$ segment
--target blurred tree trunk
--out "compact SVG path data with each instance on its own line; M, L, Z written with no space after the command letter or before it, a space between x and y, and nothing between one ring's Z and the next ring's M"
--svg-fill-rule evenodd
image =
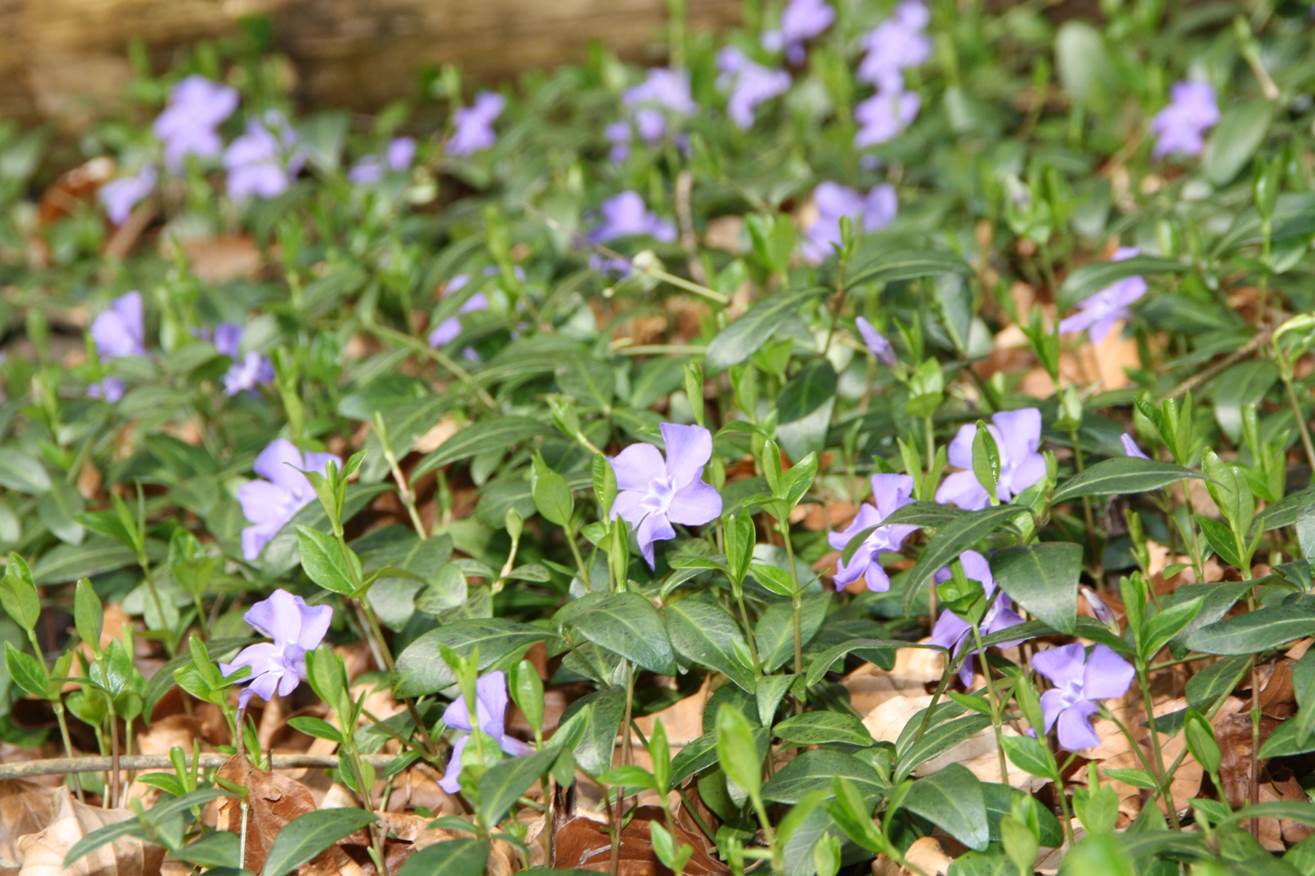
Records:
M666 22L666 0L0 0L0 119L43 120L74 128L109 108L130 76L126 50L133 39L142 39L153 59L166 66L173 50L201 40L233 35L244 17L263 14L272 20L275 47L290 57L298 70L300 95L314 105L374 109L389 99L414 94L417 72L426 65L457 64L475 81L497 81L523 71L582 59L588 42L600 40L627 59L655 61L662 57ZM742 0L688 0L690 28L725 26L738 18Z

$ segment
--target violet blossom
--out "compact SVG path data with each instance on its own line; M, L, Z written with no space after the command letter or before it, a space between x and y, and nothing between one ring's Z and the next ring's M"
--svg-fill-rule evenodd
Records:
M460 306L456 314L439 323L429 334L428 341L431 347L441 347L459 336L462 328L460 316L471 313L487 310L489 306L488 298L482 293L477 292L465 300ZM446 287L445 294L455 294L469 283L469 275L461 274L453 277Z
M720 72L719 85L723 90L730 90L728 113L737 126L743 129L751 128L754 122L756 108L763 103L786 92L791 84L791 76L783 70L773 70L756 63L737 48L728 45L718 55L718 67Z
M269 359L254 351L249 351L243 354L240 349L243 332L242 328L234 324L225 323L216 327L213 338L216 350L234 361L223 378L225 394L231 397L245 391L254 392L258 386L271 383L275 377L274 368Z
M1087 330L1092 343L1099 344L1119 322L1127 320L1131 316L1130 306L1144 296L1147 290L1147 284L1141 276L1128 276L1078 303L1078 312L1060 321L1059 329L1061 334L1069 334ZM1115 251L1112 261L1121 261L1139 255L1140 251L1137 247L1122 247Z
M315 499L315 491L303 471L325 472L330 461L341 465L339 458L332 453L302 452L286 439L279 438L270 443L259 455L252 468L262 478L246 482L238 489L238 499L249 525L242 530L241 539L244 558L248 561L256 560L264 547L300 510Z
M872 502L861 505L853 521L844 530L828 534L828 541L832 548L843 551L857 537L866 530L872 530L864 539L846 563L843 557L838 559L834 582L837 592L860 578L864 578L868 591L885 592L890 589L890 580L880 562L882 554L897 552L906 538L920 527L914 525L882 523L898 509L911 503L914 484L911 476L895 474L876 474L871 476Z
M916 119L920 105L920 97L915 93L883 87L855 108L855 118L860 127L855 137L855 145L859 148L881 144L893 139L905 130Z
M622 97L622 103L628 114L629 120L608 125L606 135L613 146L611 158L622 161L628 153L633 130L642 142L652 145L662 141L668 132L668 121L694 115L699 109L692 97L688 75L685 71L665 68L652 68L644 81L626 90Z
M1120 440L1125 456L1129 457L1145 459L1151 458L1139 447L1131 434L1125 432L1121 434Z
M865 195L835 182L822 182L814 189L813 202L818 214L816 219L806 232L803 248L805 257L814 264L823 261L841 242L840 219L847 216L852 220L856 232L874 232L894 221L897 209L895 190L892 186L885 184L875 186Z
M483 91L477 94L472 106L459 108L455 113L454 132L446 146L447 154L455 156L467 156L492 147L498 138L492 126L505 107L505 97L495 92Z
M157 172L153 166L148 165L141 168L136 174L118 178L102 186L97 193L97 198L105 209L110 222L116 226L122 225L129 217L134 207L152 192L157 180Z
M891 93L903 91L903 70L924 64L931 57L932 45L925 31L929 18L928 8L919 0L906 0L897 6L892 15L880 23L863 38L866 54L860 64L857 75L858 80L876 85L880 89Z
M959 555L959 562L965 577L979 583L989 604L978 625L980 634L985 636L1022 623L1023 619L1014 609L1012 601L1002 591L998 593L987 559L978 551L968 550ZM975 650L972 634L972 625L948 608L940 614L931 632L930 642L946 649L955 657L967 647L969 651L959 669L959 679L966 686L972 683ZM947 581L953 576L949 567L940 570L933 576L937 584Z
M101 360L145 355L145 334L143 305L140 293L133 290L114 300L108 309L99 314L93 322L90 331L94 345ZM107 377L88 388L88 396L116 403L123 396L124 386L121 380L113 377Z
M1205 133L1219 121L1220 115L1215 91L1208 83L1188 80L1178 82L1171 88L1170 103L1159 112L1152 121L1152 128L1158 138L1152 154L1158 158L1172 153L1195 156L1203 151Z
M453 743L450 757L439 785L447 794L457 794L460 790L459 778L463 768L462 756L476 724L481 732L496 742L504 753L514 757L529 753L530 746L508 734L505 727L507 706L509 702L505 672L493 671L478 678L476 682L476 716L473 722L470 716L470 709L464 697L459 697L448 705L443 715L443 721L450 728L460 731Z
M859 315L855 321L858 330L869 352L880 362L892 368L897 362L893 346L890 341L876 330L868 320Z
M180 171L188 154L208 159L219 154L224 146L216 128L235 111L238 104L238 92L233 88L213 82L200 75L193 75L185 78L174 87L165 108L155 120L153 128L155 135L163 142L165 165L173 172Z
M390 142L383 156L369 155L362 158L351 168L348 174L349 180L358 185L371 185L379 182L387 172L401 173L409 169L414 158L416 143L414 139L409 137L398 137Z
M986 427L996 444L999 455L1000 469L996 492L997 499L1004 504L1042 479L1046 471L1046 463L1040 451L1041 415L1036 407L996 413ZM956 506L966 510L980 510L990 503L989 493L972 470L972 449L977 427L971 423L962 425L949 447L948 458L950 464L964 470L949 475L938 489L935 497L937 502Z
M243 201L253 196L265 199L274 198L286 191L304 162L304 155L296 148L297 138L295 133L282 117L272 112L263 120L249 119L245 132L231 143L225 152L224 163L228 173L227 190L232 200Z
M329 605L309 606L302 597L277 588L268 598L254 604L244 615L244 620L257 631L273 641L251 645L241 650L230 663L218 663L222 674L227 678L245 666L251 670L250 675L237 683L247 684L239 696L239 708L244 708L253 694L266 701L290 694L307 676L305 655L323 641L332 620L333 610Z
M1039 652L1032 657L1031 666L1053 684L1054 688L1042 694L1041 703L1046 733L1058 724L1058 741L1064 749L1073 752L1097 746L1101 743L1091 726L1091 719L1099 711L1099 700L1121 698L1128 690L1135 673L1131 665L1107 646L1097 644L1088 655L1081 644L1075 643Z
M610 519L622 518L634 528L641 553L651 569L655 567L653 543L676 538L672 524L691 526L701 525L717 518L722 511L722 499L714 488L702 480L703 469L712 456L712 435L701 426L661 423L660 428L666 455L653 445L644 443L630 445L610 460L619 491L609 512Z
M835 11L826 0L790 0L782 14L780 28L763 34L762 45L770 51L784 50L787 60L793 64L801 64L805 57L805 44L827 30L834 23Z
M642 197L634 191L624 191L603 202L599 209L600 222L588 233L586 239L592 243L601 244L622 238L647 236L666 244L675 241L677 232L673 224L662 219L648 209ZM626 260L613 258L596 253L591 259L591 266L600 273L627 274L630 267Z

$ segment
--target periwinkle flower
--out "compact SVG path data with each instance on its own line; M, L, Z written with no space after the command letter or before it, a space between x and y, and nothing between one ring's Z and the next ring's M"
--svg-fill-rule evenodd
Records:
M1119 322L1127 320L1131 316L1130 306L1144 296L1147 290L1147 284L1141 276L1131 276L1123 279L1081 301L1078 306L1078 312L1060 321L1059 329L1062 334L1069 334L1087 330L1092 343L1100 343ZM1139 255L1140 251L1137 247L1121 247L1115 253L1112 260L1119 261Z
M653 543L676 538L672 524L691 526L701 525L717 518L722 511L722 499L714 488L702 480L703 469L712 456L712 436L708 430L699 426L662 423L660 428L666 455L652 444L632 444L610 459L619 491L609 512L610 518L620 517L634 528L641 553L651 569L655 567Z
M1180 81L1171 88L1171 102L1156 115L1152 122L1152 128L1158 138L1152 154L1158 158L1172 153L1192 156L1199 155L1203 150L1205 133L1219 121L1220 115L1215 91L1208 83L1196 81Z
M814 263L822 262L841 242L840 219L848 216L853 223L856 232L874 232L894 221L897 209L895 190L892 186L884 184L875 186L865 195L835 182L822 182L814 189L813 202L818 214L816 219L806 232L803 247L805 258Z
M718 55L718 67L721 74L719 84L721 88L730 90L728 113L737 126L743 129L751 128L754 122L756 108L761 104L786 92L791 84L791 76L783 70L773 70L756 63L735 47L727 46Z
M611 159L620 161L627 156L633 131L641 141L651 145L662 141L668 132L668 120L691 116L697 112L698 108L692 97L688 75L685 71L665 68L651 68L643 82L629 88L623 93L622 102L629 120L608 125L606 135L612 145Z
M254 196L263 199L274 198L286 191L304 162L304 157L296 147L297 139L296 134L281 116L271 113L263 120L250 119L243 135L234 140L225 151L224 164L228 173L227 190L230 197L238 202Z
M1041 703L1046 733L1057 725L1059 744L1072 753L1101 744L1091 725L1092 716L1099 710L1098 701L1123 697L1135 676L1134 667L1107 646L1097 644L1088 655L1081 644L1075 643L1039 652L1032 657L1031 666L1053 684L1054 688L1042 694Z
M1129 457L1145 459L1151 458L1139 447L1131 434L1125 432L1121 434L1120 440L1125 456Z
M1035 407L996 413L986 427L994 440L999 454L1000 471L995 493L1000 502L1005 503L1043 478L1046 471L1045 459L1040 452L1041 414ZM986 487L980 483L972 468L972 448L976 433L975 424L964 424L949 445L948 455L949 463L963 470L949 475L938 489L935 497L937 502L956 506L966 510L977 510L987 507L990 501Z
M514 757L528 753L531 749L527 744L509 735L505 729L506 713L509 699L505 674L501 671L493 671L478 678L476 682L475 720L471 719L469 707L463 695L450 703L443 714L443 721L450 728L460 731L454 741L449 760L439 785L447 794L456 794L460 792L459 778L462 771L462 755L475 727L496 742L504 753Z
M863 42L867 53L859 66L857 77L860 81L871 83L888 92L903 92L903 70L923 64L931 57L932 44L925 31L929 18L928 8L919 0L906 0L897 6L893 13L866 35Z
M898 136L916 119L920 105L920 97L915 93L883 87L855 108L855 118L859 126L855 139L855 145L860 148L884 143Z
M239 696L239 707L244 708L253 694L268 702L276 695L287 696L306 678L306 652L316 649L323 640L331 623L333 611L330 606L310 606L301 597L277 588L269 598L256 603L243 615L249 626L273 641L254 644L242 649L230 663L219 663L223 676L231 676L244 666L250 668L252 674L238 683L247 684Z
M890 579L881 564L881 554L897 552L906 538L917 530L917 525L882 523L898 509L912 502L913 480L908 475L888 474L871 475L872 502L861 505L855 517L848 527L838 532L829 533L828 542L832 548L843 552L855 538L866 530L872 530L855 550L847 563L842 556L837 562L834 584L837 592L860 578L864 578L868 591L885 592L890 589Z
M213 338L216 350L234 361L224 376L223 381L226 395L233 396L245 391L255 391L260 385L269 384L274 380L275 374L273 366L269 359L254 351L243 354L240 349L243 330L238 325L225 323L216 327Z
M387 172L401 173L409 169L414 158L416 143L414 139L409 137L399 137L390 141L383 157L372 155L361 158L350 170L348 174L349 180L358 185L371 185L379 182Z
M790 0L782 14L780 28L763 34L762 45L770 51L784 50L787 59L793 64L802 63L805 57L805 44L827 30L835 20L835 11L826 0Z
M489 306L488 298L482 293L475 293L461 304L456 314L439 323L429 334L428 341L431 347L440 347L459 337L461 330L460 315L487 310ZM457 292L468 284L470 278L464 273L453 277L447 286L445 294L452 294Z
M858 330L869 352L882 364L893 367L897 362L893 346L889 340L875 329L868 320L859 315L855 321Z
M234 112L238 104L238 94L233 88L213 82L200 75L193 75L185 78L174 87L165 108L155 120L153 128L155 135L163 142L165 165L173 172L180 170L188 154L206 158L218 155L224 149L217 127Z
M111 223L116 226L121 225L129 218L134 207L152 192L157 180L157 172L153 166L147 165L140 169L136 174L118 178L102 186L97 193L98 199L104 208Z
M483 91L477 94L472 106L459 108L455 113L454 132L446 146L447 155L466 156L491 148L496 142L497 138L493 125L505 107L505 98L496 92Z
M242 484L238 491L238 499L249 525L242 530L241 539L244 558L249 561L257 560L263 548L298 512L316 498L314 490L304 471L324 472L330 461L341 464L339 458L330 453L302 452L286 439L273 440L259 455L252 468L262 478Z
M103 359L109 359L145 355L144 315L141 294L133 289L113 301L108 309L99 314L93 322L90 331L99 356Z
M590 243L606 243L620 238L637 237L650 237L661 242L670 243L676 239L676 228L648 209L642 197L634 191L625 191L606 200L599 208L599 221L586 236ZM630 270L627 261L610 258L599 254L591 258L591 266L596 270L607 273L625 274Z
M1014 609L1012 601L1002 592L998 592L987 559L977 551L969 550L960 555L959 562L965 577L980 584L989 606L979 622L979 635L986 636L1022 623L1023 619ZM930 641L956 656L966 648L970 651L964 659L959 672L960 681L966 686L972 682L975 650L971 624L949 609L941 613L931 632ZM935 573L934 580L939 583L949 580L953 572L947 567Z

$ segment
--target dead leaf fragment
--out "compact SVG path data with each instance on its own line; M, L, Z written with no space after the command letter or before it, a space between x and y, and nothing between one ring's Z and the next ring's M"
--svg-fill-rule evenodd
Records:
M131 811L119 809L108 810L90 806L76 801L66 787L56 790L54 816L43 830L21 837L17 843L21 861L19 876L154 876L159 873L164 850L132 837L123 837L110 844L104 845L78 860L70 867L64 867L64 858L72 847L86 835L104 826L135 817Z
M277 835L292 820L316 809L312 794L304 785L282 774L256 770L242 756L234 756L219 770L218 777L248 790L247 842L243 858L245 868L252 872L260 872ZM216 823L217 829L240 834L242 818L240 802L235 798L227 797L219 802Z

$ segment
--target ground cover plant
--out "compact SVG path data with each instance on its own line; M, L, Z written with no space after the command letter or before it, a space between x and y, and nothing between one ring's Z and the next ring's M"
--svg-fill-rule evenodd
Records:
M734 34L688 33L672 3L666 68L635 69L599 49L584 63L478 91L451 68L419 75L416 94L367 118L294 106L295 71L263 44L265 30L185 52L168 71L140 62L123 110L78 134L0 126L2 384L0 493L0 868L9 873L534 873L1295 874L1315 872L1314 449L1309 431L1315 326L1315 66L1310 9L1294 2L1169 4L1114 0L1064 15L1042 3L792 1L751 4Z

